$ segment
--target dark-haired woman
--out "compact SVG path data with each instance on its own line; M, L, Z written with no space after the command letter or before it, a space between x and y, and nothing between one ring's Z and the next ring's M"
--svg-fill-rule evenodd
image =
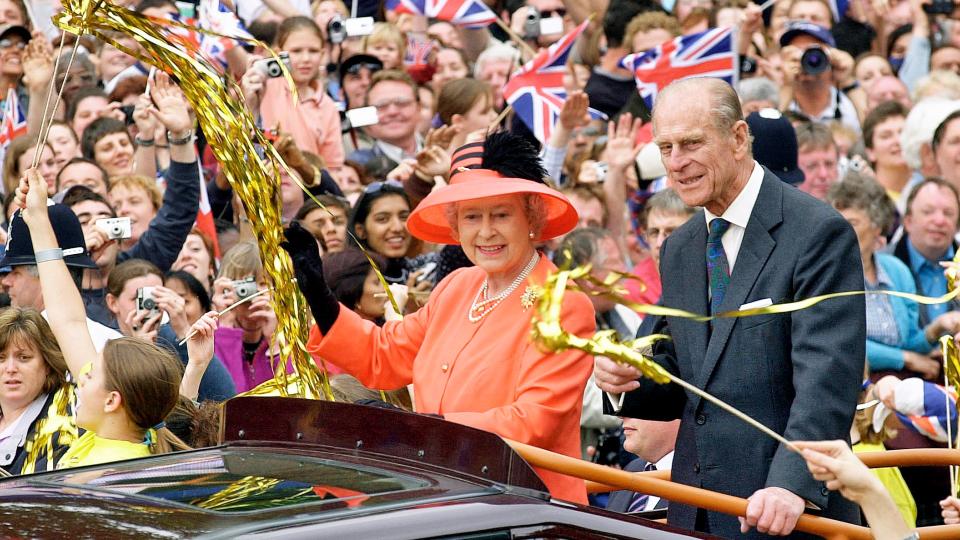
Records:
M363 318L374 322L379 325L384 324L385 306L384 298L376 296L385 292L367 257L358 250L351 249L324 256L324 277L340 303L348 307ZM370 256L378 266L384 268L386 261L382 256L374 253Z
M415 239L409 233L406 226L407 219L411 212L411 206L407 195L399 183L392 181L370 183L355 205L348 224L348 228L368 251L381 255L386 261L386 265L380 266L387 283L406 285L411 292L411 303L432 288L437 256L435 252L411 258L406 257L414 248ZM417 307L407 305L413 309Z

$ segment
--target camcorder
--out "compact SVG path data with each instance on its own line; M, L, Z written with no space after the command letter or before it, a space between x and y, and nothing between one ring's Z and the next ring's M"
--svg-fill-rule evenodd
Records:
M109 218L99 219L95 221L95 226L105 232L109 240L122 240L132 238L132 230L131 219L128 217L119 217L117 218Z
M544 18L538 10L530 6L527 6L527 15L524 24L524 38L532 39L537 38L543 35L553 35L563 33L563 21L562 17L550 17Z
M372 17L364 17L344 19L338 15L330 20L327 25L327 38L330 43L335 44L341 43L351 37L360 37L370 35L373 30L374 21Z

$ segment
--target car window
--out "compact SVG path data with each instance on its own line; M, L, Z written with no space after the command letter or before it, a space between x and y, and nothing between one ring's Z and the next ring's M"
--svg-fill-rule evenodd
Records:
M202 452L192 456L172 455L151 460L148 465L141 461L119 464L104 471L80 470L47 476L44 480L84 486L161 499L215 512L234 513L305 504L330 504L338 508L353 508L377 503L374 496L422 489L432 485L428 480L372 467L326 459L242 449L228 449L220 451Z

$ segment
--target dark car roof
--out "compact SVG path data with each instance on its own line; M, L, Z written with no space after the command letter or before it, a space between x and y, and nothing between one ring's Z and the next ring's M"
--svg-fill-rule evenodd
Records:
M561 502L551 502L530 469L501 439L485 432L415 415L340 404L304 402L297 416L292 399L246 398L246 402L228 405L224 431L236 429L230 414L245 413L243 424L251 426L250 406L275 419L273 425L296 424L286 440L265 440L250 426L235 433L256 440L228 440L223 446L0 480L0 532L3 536L98 538L126 537L153 538L268 536L272 538L403 538L454 537L486 531L484 538L509 538L514 530L532 527L565 527L573 532L560 538L688 538L692 536L639 518L615 519L612 514ZM321 444L317 435L370 421L373 416L393 428L364 427L364 444L356 445L356 432L343 439L331 433ZM423 432L439 437L440 444L429 444ZM331 423L331 412L350 418ZM503 480L520 479L519 487ZM397 427L414 429L419 436ZM393 432L391 440L378 439ZM455 444L444 437L457 436ZM320 429L333 423L340 427Z

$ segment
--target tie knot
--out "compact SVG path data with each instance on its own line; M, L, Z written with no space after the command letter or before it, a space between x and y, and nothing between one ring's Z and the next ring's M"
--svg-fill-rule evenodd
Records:
M709 235L711 239L719 239L728 229L730 225L730 222L722 218L719 217L712 220L709 227Z
M655 464L653 463L648 462L644 467L644 471L656 471L657 469Z

